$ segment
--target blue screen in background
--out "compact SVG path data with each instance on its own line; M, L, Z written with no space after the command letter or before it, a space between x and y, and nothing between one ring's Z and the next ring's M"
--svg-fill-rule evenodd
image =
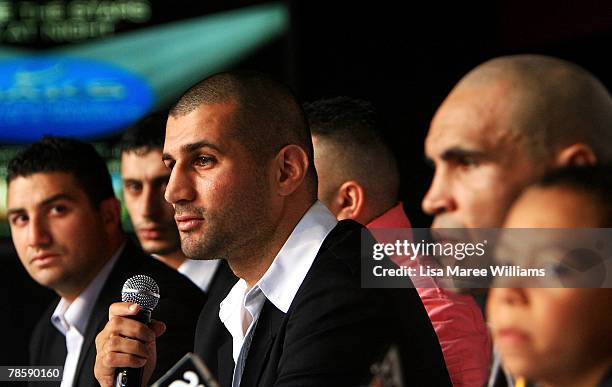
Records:
M74 136L82 138L94 138L116 131L137 120L150 109L154 101L153 91L143 78L116 65L98 60L55 56L53 57L33 57L21 59L12 59L0 61L0 141L14 143L24 143L39 139L42 135L52 133L56 135Z

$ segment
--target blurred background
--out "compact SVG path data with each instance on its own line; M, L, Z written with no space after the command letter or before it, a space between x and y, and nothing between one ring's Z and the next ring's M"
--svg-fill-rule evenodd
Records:
M453 86L468 70L491 57L515 53L539 53L557 56L578 63L595 74L610 89L612 85L612 1L544 1L506 0L483 4L431 2L427 4L404 2L285 1L277 2L227 0L177 1L119 0L64 0L42 1L0 0L0 321L0 365L27 365L27 342L34 323L53 295L30 279L14 253L6 220L6 162L24 145L46 134L73 136L93 142L107 160L117 192L121 196L117 142L123 130L146 114L167 109L186 88L209 74L234 67L264 71L289 84L303 102L342 94L371 100L386 117L385 134L399 158L402 177L401 197L414 227L427 227L430 220L420 211L420 202L428 186L432 172L423 158L423 142L433 113Z

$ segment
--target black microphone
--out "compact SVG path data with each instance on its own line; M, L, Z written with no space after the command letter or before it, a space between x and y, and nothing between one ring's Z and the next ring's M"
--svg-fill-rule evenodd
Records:
M138 304L141 308L137 315L130 317L133 319L145 324L149 323L151 319L151 312L157 305L160 297L158 284L150 277L145 275L137 275L128 279L124 284L122 290L122 301ZM126 368L118 369L115 380L115 387L141 387L142 383L143 367L138 368Z

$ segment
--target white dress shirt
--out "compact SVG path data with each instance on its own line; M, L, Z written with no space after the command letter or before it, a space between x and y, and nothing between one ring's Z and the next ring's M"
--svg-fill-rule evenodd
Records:
M236 387L240 385L242 374L257 321L266 299L282 312L287 313L296 294L311 266L324 240L337 223L335 216L318 200L305 214L296 226L268 269L262 277L251 289L247 291L247 283L242 278L237 282L220 305L219 317L233 338L233 357L235 364L232 385Z
M220 263L220 259L212 260L197 260L187 259L181 264L177 270L182 274L188 278L203 291L207 293L214 275Z
M65 361L62 379L60 387L72 387L84 337L85 330L97 298L113 267L124 248L125 242L98 273L94 279L79 295L71 304L66 299L62 298L55 309L51 317L51 323L65 336L66 340L67 356Z

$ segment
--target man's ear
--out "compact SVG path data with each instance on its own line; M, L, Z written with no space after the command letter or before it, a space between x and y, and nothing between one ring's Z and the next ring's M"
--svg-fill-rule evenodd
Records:
M121 222L121 208L120 203L117 198L113 197L102 200L100 204L100 214L103 224L108 227L117 227Z
M332 211L336 216L338 220L349 219L357 220L363 213L365 204L365 192L362 186L357 182L353 180L345 182L339 187L333 200L332 207L333 207Z
M579 166L587 166L597 164L597 159L591 147L583 143L576 143L566 147L559 152L555 160L556 167Z
M301 147L291 144L284 147L277 153L274 164L276 172L274 176L278 194L282 196L289 196L302 184L306 175L309 165L308 157L305 151Z

